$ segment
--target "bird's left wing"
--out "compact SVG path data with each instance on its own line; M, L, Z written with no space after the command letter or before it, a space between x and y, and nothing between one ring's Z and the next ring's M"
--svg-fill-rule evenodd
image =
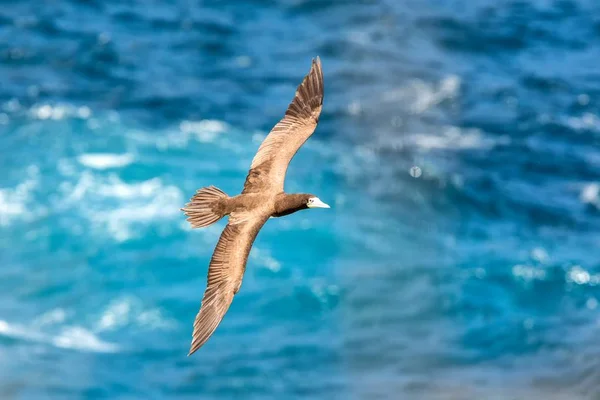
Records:
M202 300L202 304L194 323L193 336L189 354L190 355L200 348L210 337L216 329L229 307L242 282L248 256L253 243L259 231L267 220L269 216L259 216L231 215L230 221L222 233L216 247L210 262L207 287Z
M253 193L271 191L278 193L283 191L286 171L290 162L296 153L314 131L318 122L322 107L324 93L323 76L320 59L318 57L312 61L311 69L298 87L293 100L289 105L284 117L276 124L260 146L252 162L242 193Z

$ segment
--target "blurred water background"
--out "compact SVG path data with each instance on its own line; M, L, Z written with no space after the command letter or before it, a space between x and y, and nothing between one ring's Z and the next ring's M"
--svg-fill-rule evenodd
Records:
M600 399L600 99L600 3L594 0L401 0L330 1L320 0L245 1L2 1L0 11L0 397L4 399L571 399ZM297 86L317 54L322 58L327 93L319 128L290 165L286 190L314 193L333 206L331 210L306 211L267 223L252 250L244 283L224 321L210 341L192 357L186 357L193 323L205 286L208 261L225 221L204 230L190 230L180 209L197 188L213 184L232 194L238 193L259 143L283 114ZM408 173L413 165L421 169L419 178Z

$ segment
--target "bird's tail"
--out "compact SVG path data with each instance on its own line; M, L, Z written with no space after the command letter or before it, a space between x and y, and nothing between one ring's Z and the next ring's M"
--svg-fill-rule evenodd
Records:
M209 186L198 190L182 210L188 218L187 221L189 221L193 228L199 228L208 226L216 222L225 215L225 202L228 198L228 195L219 189L213 186Z

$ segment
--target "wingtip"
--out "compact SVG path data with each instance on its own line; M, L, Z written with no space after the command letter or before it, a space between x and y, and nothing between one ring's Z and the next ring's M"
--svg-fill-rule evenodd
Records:
M312 59L312 64L313 68L315 67L320 69L321 67L321 61L319 56L316 56L316 57Z
M294 98L286 111L286 116L290 116L296 119L317 122L323 102L324 92L323 73L319 56L316 56L312 61L311 69L304 77L297 89ZM253 165L255 165L253 160Z

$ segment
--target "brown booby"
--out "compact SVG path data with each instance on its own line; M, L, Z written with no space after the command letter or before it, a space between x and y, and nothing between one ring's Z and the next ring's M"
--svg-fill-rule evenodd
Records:
M202 300L201 307L195 319L189 356L198 350L214 332L229 308L235 294L239 291L251 247L260 229L270 217L281 217L306 208L330 208L313 194L288 194L284 192L284 182L286 171L290 162L298 150L313 133L317 125L322 107L324 91L320 58L313 59L311 69L297 89L293 100L288 107L284 117L274 127L262 143L253 159L241 194L231 197L216 187L211 186L200 189L182 209L193 228L207 227L229 214L229 220L218 241L209 265L207 286Z

